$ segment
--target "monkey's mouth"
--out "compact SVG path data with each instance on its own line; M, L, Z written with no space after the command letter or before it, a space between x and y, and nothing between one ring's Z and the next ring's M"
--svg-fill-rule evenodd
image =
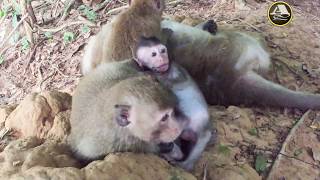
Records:
M156 71L161 73L166 72L169 68L169 64L164 64L162 65L153 69L157 70Z

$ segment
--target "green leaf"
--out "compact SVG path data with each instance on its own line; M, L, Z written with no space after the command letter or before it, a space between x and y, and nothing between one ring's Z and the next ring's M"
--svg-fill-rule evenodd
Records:
M18 42L20 36L18 32L17 32L15 33L14 33L10 39L11 44L12 43L14 43Z
M261 172L265 171L267 167L267 160L264 156L260 155L259 154L256 158L255 163L255 167L256 171L260 173Z
M303 153L303 149L301 148L297 149L294 151L294 156L296 157Z
M22 10L21 9L19 2L18 4L16 0L13 0L14 14L21 15Z
M17 14L14 13L12 19L12 26L15 27L18 25L18 19Z
M225 145L219 144L218 148L218 152L226 156L230 154L231 151L229 147Z
M253 136L257 136L258 134L258 130L255 128L251 128L248 132L249 134Z
M0 56L0 63L1 65L4 61L4 58L1 54Z
M0 9L0 18L5 16L6 13L4 13L6 12Z
M70 32L65 32L63 36L63 39L65 43L69 43L73 41L75 38L75 37L74 33Z
M53 36L51 32L45 32L44 34L46 38L51 39L53 38Z
M30 48L30 44L27 38L28 37L23 37L21 42L22 48L22 50L26 50Z
M83 25L81 29L82 33L87 33L91 30L90 29L87 25Z
M97 18L97 13L93 10L87 6L83 5L82 4L79 8L86 17L87 19L91 21L95 21Z

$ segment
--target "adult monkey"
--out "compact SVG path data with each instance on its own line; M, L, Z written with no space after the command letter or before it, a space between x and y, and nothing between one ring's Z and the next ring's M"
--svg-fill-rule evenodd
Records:
M133 152L162 153L163 149L161 143L170 143L176 139L181 133L188 121L174 108L177 106L177 99L173 93L156 81L152 77L139 72L132 60L129 60L121 62L107 63L101 65L82 79L75 91L72 102L72 109L70 121L71 127L71 132L68 138L68 143L77 156L84 161L88 161L98 159L110 153L130 151Z
M81 70L84 75L93 69L98 65L102 63L127 59L132 58L132 54L135 49L140 37L145 35L146 37L153 36L165 40L166 37L161 37L161 26L162 14L165 5L164 0L129 0L129 8L125 10L114 18L111 22L103 26L99 33L91 38L86 48L84 56L81 62Z
M209 104L235 105L242 104L256 104L266 106L297 108L304 110L307 109L320 109L320 95L303 92L294 91L267 80L262 77L255 72L261 70L265 71L269 69L270 59L269 55L257 40L250 36L236 31L218 31L215 36L198 28L192 27L168 20L162 21L162 28L167 28L172 30L173 32L168 42L168 50L171 55L170 59L172 59L188 70L188 71L198 84L205 96Z

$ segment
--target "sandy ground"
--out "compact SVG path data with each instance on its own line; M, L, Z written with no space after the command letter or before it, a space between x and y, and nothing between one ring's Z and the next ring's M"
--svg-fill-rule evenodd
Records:
M294 18L290 24L284 27L276 27L269 23L267 17L267 11L272 1L258 0L248 0L246 4L236 0L187 0L172 3L168 6L165 15L178 17L182 19L186 17L216 20L219 27L227 27L258 34L267 41L266 45L272 57L273 65L267 78L291 89L320 93L320 1L309 1L287 0L292 5ZM4 61L0 66L0 105L15 104L25 97L30 92L56 89L67 92L72 93L80 78L79 63L83 53L83 48L89 37L98 31L100 27L90 28L89 32L83 32L83 23L78 25L68 26L52 34L52 39L45 38L43 30L37 33L35 47L24 51L20 44L14 45L7 44L9 48L4 55ZM235 154L234 161L244 160L250 162L253 167L257 154L263 154L268 160L268 168L277 156L288 134L297 121L301 118L304 113L298 110L286 109L252 108L242 110L248 117L258 131L257 139L250 141L230 142L239 153ZM286 146L285 151L291 157L281 160L277 173L292 173L300 170L302 172L292 179L306 178L311 179L320 178L319 152L320 136L320 126L311 126L320 123L320 112L310 112ZM49 23L41 28L53 29L78 20L79 11L73 10L65 22L58 22L60 18L53 18L57 4L49 4L35 13L40 23L40 17L44 17L44 21ZM118 2L112 2L106 9L99 11L97 25L103 24L109 21L112 16L107 13L110 9L124 5ZM63 32L72 31L75 35L75 40L70 43L63 42ZM10 30L10 21L4 21L5 25L0 27L1 31ZM265 178L268 171L268 169L260 174ZM217 119L222 118L217 115Z

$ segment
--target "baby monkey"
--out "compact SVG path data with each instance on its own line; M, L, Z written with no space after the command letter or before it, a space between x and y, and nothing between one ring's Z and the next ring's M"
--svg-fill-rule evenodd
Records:
M181 150L184 154L184 158L178 159L173 158L175 163L176 163L184 169L191 170L205 148L211 137L208 108L205 100L199 88L185 69L181 66L169 60L166 46L161 43L160 40L155 37L142 37L139 42L136 51L136 56L134 59L141 68L145 71L150 71L152 75L154 75L158 81L170 89L178 97L178 108L181 114L183 114L189 121L189 123L182 133L177 141L180 147L184 147L182 142L187 142L187 149L182 148ZM181 149L177 149L177 143L168 147L173 147L171 151L178 151Z

